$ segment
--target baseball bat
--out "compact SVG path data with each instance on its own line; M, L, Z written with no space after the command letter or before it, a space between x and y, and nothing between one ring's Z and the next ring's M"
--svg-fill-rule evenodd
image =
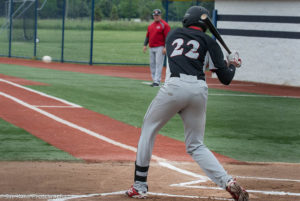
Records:
M216 28L211 21L208 15L207 14L203 14L202 16L201 14L201 20L206 24L210 31L216 38L221 44L230 55L231 53L231 51L230 50L222 38L220 34Z

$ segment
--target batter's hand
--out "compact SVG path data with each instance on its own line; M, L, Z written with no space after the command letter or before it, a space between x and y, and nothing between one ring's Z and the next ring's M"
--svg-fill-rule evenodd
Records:
M144 46L143 50L144 54L145 52L146 54L147 46Z
M166 55L166 48L163 48L162 54L165 55Z
M227 56L228 63L234 65L236 67L241 67L242 61L239 57L239 53L236 51L232 51L232 53Z

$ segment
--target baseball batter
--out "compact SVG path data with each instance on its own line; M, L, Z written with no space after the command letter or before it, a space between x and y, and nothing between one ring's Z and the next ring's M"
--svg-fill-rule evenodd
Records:
M236 201L249 201L249 194L227 173L212 153L204 144L204 135L206 116L206 109L208 94L208 88L205 80L204 67L205 55L209 54L220 82L226 85L230 84L235 74L236 67L240 67L241 62L236 51L228 56L228 62L224 61L224 57L221 49L217 42L204 33L207 28L200 18L201 14L209 14L205 8L198 6L194 6L188 9L183 19L183 28L177 28L169 33L166 41L167 57L167 69L169 77L161 88L149 107L145 115L140 138L139 140L134 173L134 184L126 193L129 197L144 198L148 190L147 178L155 137L158 132L177 112L181 117L184 124L186 150L199 165L211 180L222 188L227 190Z

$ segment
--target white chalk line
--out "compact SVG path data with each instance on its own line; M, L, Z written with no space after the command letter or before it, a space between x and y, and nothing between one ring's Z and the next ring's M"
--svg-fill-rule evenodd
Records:
M65 104L70 105L74 107L81 108L81 106L70 102L63 99L58 98L44 93L39 91L34 90L23 86L10 81L4 79L0 79L0 81L14 86L20 88L37 94L42 96L56 100Z
M253 84L235 84L233 83L229 85L234 86L245 86L250 87L248 86L253 87L257 85ZM225 86L222 84L206 84L209 86Z
M137 149L134 147L127 145L121 143L111 139L92 131L74 124L56 116L38 108L31 105L21 100L9 95L2 92L0 92L0 96L1 95L18 103L24 106L52 119L58 122L73 128L81 131L87 134L114 145L137 153ZM189 171L178 168L169 163L168 164L166 159L153 155L152 158L157 161L160 165L169 169L174 170L183 174L197 178L200 178L199 182L205 182L209 180L209 178Z
M298 196L296 197L300 196L300 193L287 192L281 191L269 191L253 190L247 189L247 192L252 193L263 194L268 195L272 195L289 196ZM191 188L198 189L215 190L221 190L223 191L224 189L217 187L201 186L177 186L179 187ZM175 187L176 187L176 185L171 185Z
M77 108L79 107L71 106L58 106L53 105L49 106L45 105L38 106L40 105L32 105L33 107L42 108Z
M187 182L176 184L172 184L169 186L176 187L180 187L198 189L215 190L225 190L219 187L212 187L200 185L193 185L196 184L202 183L202 181L196 180L194 181ZM255 193L268 195L272 195L289 196L300 196L300 193L289 192L279 191L269 191L255 190L251 190L247 189L247 192L251 193ZM265 178L269 180L274 179L272 178ZM251 177L251 179L255 178L256 177ZM278 181L278 179L275 180ZM297 182L299 181L297 180L296 180ZM286 181L288 180L283 180ZM245 176L244 178L246 178ZM288 181L290 181L289 179Z
M212 96L224 96L239 97L250 97L265 98L300 98L300 96L281 96L265 95L249 94L234 94L218 93L220 94L216 93L210 93L207 95Z
M143 84L147 85L151 85L152 83L153 82L148 82L144 81L146 82L140 82Z
M9 199L48 199L48 201L64 201L73 199L86 198L99 196L106 197L104 196L119 195L124 195L125 197L125 191L116 191L118 192L104 193L93 194L81 195L43 195L35 194L23 195L19 194L19 195L0 194L0 198ZM182 195L170 194L164 193L160 193L148 192L147 194L149 195L167 197L185 198L200 199L205 199L224 200L232 201L233 199L222 198L218 197L208 197L202 196Z
M285 182L283 181L290 182L295 182L300 183L300 180L290 179L273 178L263 177L257 177L241 176L234 176L237 178L255 180L262 180L267 181L265 180L274 181L281 181Z

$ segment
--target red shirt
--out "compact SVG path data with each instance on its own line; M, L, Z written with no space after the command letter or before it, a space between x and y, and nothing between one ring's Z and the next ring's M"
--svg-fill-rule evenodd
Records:
M160 20L159 22L154 21L153 23L148 26L147 33L146 37L149 38L149 47L154 47L165 46L165 40L169 31L170 31L170 26L164 20Z

